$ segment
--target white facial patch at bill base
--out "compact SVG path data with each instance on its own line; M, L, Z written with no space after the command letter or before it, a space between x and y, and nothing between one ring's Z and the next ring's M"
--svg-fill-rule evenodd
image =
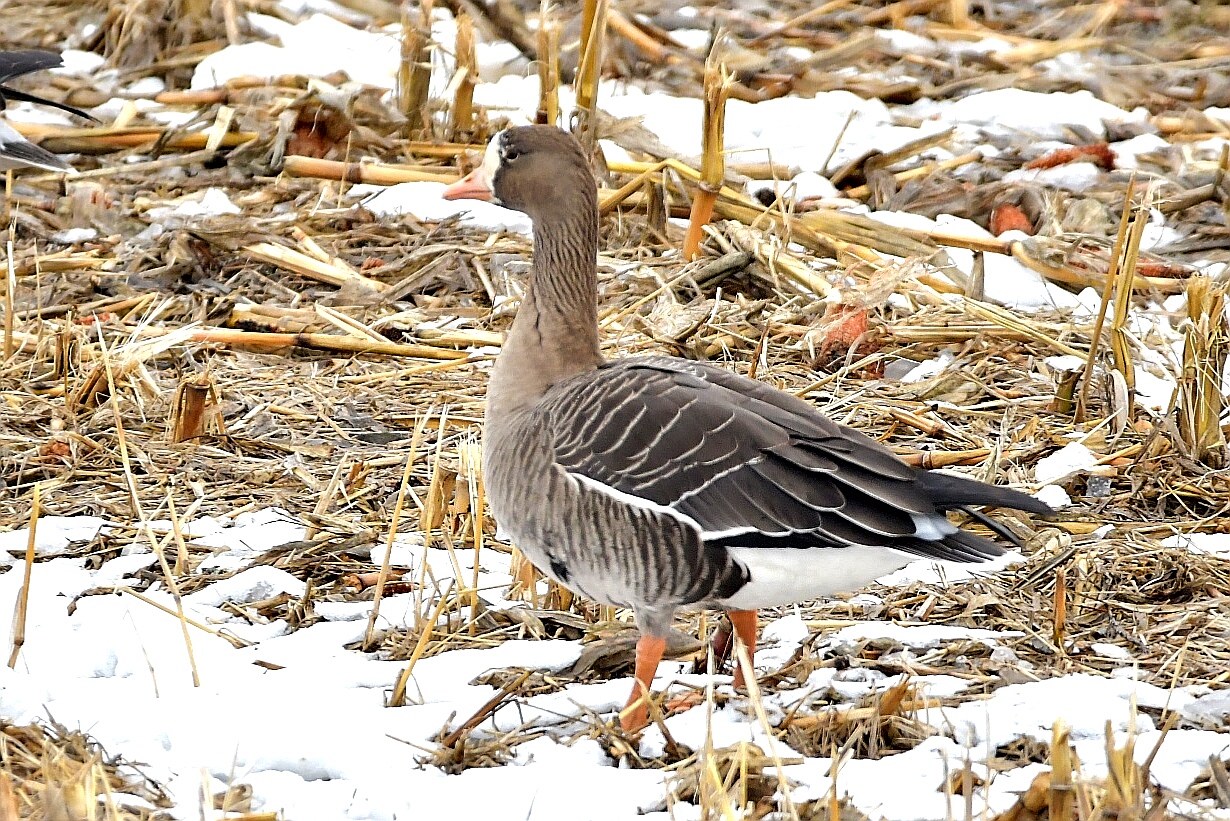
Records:
M481 168L481 176L486 185L492 192L492 201L499 204L499 200L494 191L495 175L502 161L502 144L506 136L507 131L499 131L488 143Z

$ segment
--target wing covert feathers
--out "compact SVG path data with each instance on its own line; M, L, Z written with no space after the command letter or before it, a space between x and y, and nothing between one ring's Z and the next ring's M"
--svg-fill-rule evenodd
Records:
M943 511L970 505L1007 507L1049 515L1048 505L1016 490L911 468L874 439L828 420L803 400L742 376L704 364L657 357L638 357L607 364L595 373L555 388L544 402L559 464L567 471L686 515L699 525L707 544L747 547L836 547L852 545L891 547L936 558L976 561L1003 552L996 544L948 524Z

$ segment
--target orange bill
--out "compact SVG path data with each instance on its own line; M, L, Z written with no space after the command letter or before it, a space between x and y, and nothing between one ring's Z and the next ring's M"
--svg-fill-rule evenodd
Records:
M492 201L493 192L481 166L458 181L447 186L442 193L443 198L447 200L468 199L473 199L485 201Z

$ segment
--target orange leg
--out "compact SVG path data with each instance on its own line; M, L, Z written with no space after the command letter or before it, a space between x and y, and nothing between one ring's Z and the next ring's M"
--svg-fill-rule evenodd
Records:
M754 660L757 639L758 619L756 610L730 610L728 614L736 634L748 650L749 659ZM735 664L734 687L738 688L745 686L743 666L735 655Z
M620 714L620 723L624 731L633 732L648 725L650 687L666 647L666 639L642 635L638 641L636 649L635 678L633 689L627 704Z

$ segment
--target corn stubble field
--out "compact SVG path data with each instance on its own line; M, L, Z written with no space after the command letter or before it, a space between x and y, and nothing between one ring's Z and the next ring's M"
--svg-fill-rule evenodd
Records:
M603 170L600 309L606 356L659 352L714 361L803 396L836 419L882 439L913 463L1034 489L1037 462L1078 440L1095 458L1057 482L1073 499L1051 522L1001 516L1025 544L1023 564L984 579L875 588L875 599L809 603L796 609L812 634L790 661L759 680L760 691L797 688L821 667L961 677L976 685L958 695L930 697L905 679L839 713L813 701L775 722L772 735L803 755L847 760L887 758L949 728L928 723L926 708L982 698L1004 686L1076 673L1109 676L1129 658L1139 680L1165 688L1205 685L1216 692L1230 682L1230 563L1166 539L1177 533L1221 533L1230 492L1224 469L1225 281L1199 267L1227 260L1225 161L1184 162L1186 147L1228 131L1204 110L1229 103L1227 9L1214 4L875 2L697 4L702 26L725 32L709 59L672 41L678 9L628 1L541 14L536 6L440 3L460 19L455 42L434 43L427 10L375 0L341 5L372 22L403 23L401 81L394 94L311 82L302 76L246 77L209 91L186 90L195 64L227 44L258 38L241 23L248 10L297 19L273 4L143 2L6 4L5 46L94 49L128 83L155 76L167 84L154 100L192 115L176 128L130 112L99 128L23 127L50 150L76 153L77 177L18 174L5 201L9 272L0 381L0 523L19 530L41 515L97 515L113 526L69 551L93 568L133 548L161 551L142 581L186 596L230 574L196 569L212 550L141 525L282 508L308 524L307 536L256 558L308 582L306 593L235 606L250 618L313 625L315 604L414 593L420 611L409 627L368 632L362 649L405 663L518 638L565 638L589 642L570 678L515 668L487 673L499 696L481 712L446 726L423 762L451 773L503 764L515 748L545 731L475 732L499 706L580 682L631 674L631 617L579 601L512 555L513 597L529 599L538 610L486 610L475 586L386 571L370 555L395 527L457 552L508 554L485 510L478 465L486 376L528 269L530 238L445 220L379 217L344 197L356 182L453 181L505 117L474 102L474 37L535 55L548 82L574 80L583 132L628 150ZM830 176L843 197L879 209L1009 222L1034 234L1025 240L965 239L784 199L766 205L743 194L743 180L793 176L793 169L721 155L723 104L842 89L897 105L1010 87L1049 93L1087 88L1122 109L1146 108L1148 128L1171 144L1131 173L1115 170L1104 139L1072 133L1072 148L1049 152L1026 133L992 159L928 154L952 134L857 158ZM1107 737L1104 778L1084 778L1061 722L1049 740L998 749L1003 770L1034 761L1047 766L1003 819L1226 817L1230 777L1217 756L1184 796L1157 787L1123 735ZM5 728L0 818L148 817L168 802L157 782L140 786L150 810L92 803L110 790L139 791L108 750L53 722ZM865 817L839 795L782 806L779 755L748 745L698 751L671 740L654 756L594 714L586 732L625 766L671 769L676 801L698 803L706 816ZM646 129L591 108L599 75L706 102L702 157L657 153ZM940 257L951 246L1015 259L1068 291L1098 294L1094 313L1014 310L984 298L979 270L962 282L943 275ZM997 648L971 641L913 659L889 639L869 639L837 656L814 652L819 636L863 618L1017 631ZM896 52L878 32L904 28L942 43L1006 39L1009 50L951 60ZM1032 156L1042 169L1092 157L1099 174L1079 195L1003 177ZM1174 400L1159 410L1133 400L1137 366L1173 361ZM40 76L24 86L88 109L111 96L82 78ZM157 215L212 188L227 193L236 211L193 223ZM1134 323L1134 309L1186 294L1170 318L1184 348ZM676 655L703 665L713 616L682 618ZM430 83L433 48L453 52L462 68L443 89ZM1183 237L1151 253L1141 239L1158 214ZM954 761L944 788L969 797L982 777ZM1042 68L1075 55L1104 67L1082 79ZM900 381L901 359L920 364L945 356L952 364L916 381ZM1146 707L1158 728L1200 727L1179 712ZM86 241L59 245L52 237L73 228L95 229ZM543 116L567 118L553 95L543 94ZM1066 371L1044 362L1059 355L1079 361Z

